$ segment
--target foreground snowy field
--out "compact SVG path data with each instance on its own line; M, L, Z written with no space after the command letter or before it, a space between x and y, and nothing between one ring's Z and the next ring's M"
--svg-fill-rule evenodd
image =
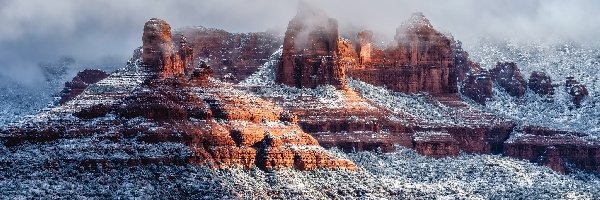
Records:
M215 170L193 165L150 165L134 167L116 166L83 170L76 166L64 166L57 168L41 165L38 158L46 155L48 149L60 152L71 147L67 141L58 141L62 144L50 144L35 148L25 147L10 151L3 147L3 152L20 158L21 162L11 165L3 164L0 171L0 195L9 199L43 198L83 198L90 197L114 199L119 198L131 198L154 199L188 197L194 199L232 198L279 199L299 198L304 199L354 198L449 199L600 199L600 179L596 176L583 173L560 175L547 168L526 162L497 156L463 154L456 158L435 159L421 156L412 150L399 147L397 152L386 154L366 152L344 154L336 151L340 155L349 158L359 166L358 172L318 170L309 172L292 170L267 172L256 169L246 170L237 169ZM169 152L176 152L177 146L171 146Z

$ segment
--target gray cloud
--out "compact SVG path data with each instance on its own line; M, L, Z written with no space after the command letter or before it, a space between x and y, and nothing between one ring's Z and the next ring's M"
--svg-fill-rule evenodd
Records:
M269 29L284 30L288 23L295 13L297 1L245 0L211 0L193 1L176 0L172 1L160 0L55 0L51 1L33 0L0 0L0 71L0 75L11 77L30 84L39 83L40 72L36 65L41 62L52 62L63 56L73 56L82 67L95 67L105 64L107 60L124 62L131 53L134 48L141 45L141 35L144 22L153 16L167 20L174 27L200 25L219 28L234 32L263 31ZM414 1L404 0L329 0L319 1L309 1L326 11L330 16L338 19L341 24L351 24L384 33L393 34L397 26L413 12L423 11L437 29L452 33L456 38L466 43L473 42L481 36L506 38L508 37L523 40L572 40L581 42L592 41L600 35L600 24L595 20L600 18L600 2L592 0L533 0L529 1L507 0L453 0L449 1L427 0Z

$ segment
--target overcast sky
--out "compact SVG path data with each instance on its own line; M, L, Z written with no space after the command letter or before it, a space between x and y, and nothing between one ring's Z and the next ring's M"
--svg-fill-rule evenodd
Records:
M0 0L0 75L17 79L28 84L39 83L40 73L36 66L41 62L52 62L63 56L71 56L85 67L99 67L107 63L124 62L131 54L133 49L141 45L141 35L144 22L153 17L164 18L175 28L186 26L199 25L224 29L233 32L263 31L268 29L283 30L295 12L297 1L269 0L87 0ZM595 41L600 35L600 1L590 0L447 0L326 0L316 1L310 1L325 10L330 16L338 19L342 25L347 24L372 29L378 32L393 34L397 26L413 12L422 11L430 20L434 26L444 32L449 32L464 43L475 42L479 37L514 38L522 40L551 40L562 39L582 42Z

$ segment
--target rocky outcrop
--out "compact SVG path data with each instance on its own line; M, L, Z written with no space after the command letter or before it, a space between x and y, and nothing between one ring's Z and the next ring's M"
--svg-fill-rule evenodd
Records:
M212 77L214 72L211 67L204 62L202 61L199 65L199 67L195 68L190 77L190 78L189 82L196 85L207 85L209 82L209 78Z
M164 78L181 76L185 75L186 70L191 67L192 54L191 49L187 44L186 38L182 36L177 36L175 42L173 39L170 26L166 21L152 17L144 26L144 31L142 39L143 43L142 60L144 66L148 69L156 73L158 77Z
M158 164L199 164L219 168L235 166L245 168L257 167L264 170L287 168L309 170L322 168L357 170L352 162L340 158L323 148L336 147L346 151L370 151L391 152L399 145L415 149L418 153L438 158L458 155L460 151L469 153L502 154L542 164L560 172L567 171L570 163L582 169L599 171L599 142L584 140L584 134L537 128L525 128L512 135L515 123L464 102L457 93L457 81L462 81L461 93L481 104L492 97L494 81L515 96L523 95L525 84L515 63L501 63L490 73L482 70L456 42L435 30L423 14L416 14L397 30L396 43L384 50L374 46L373 33L366 31L358 33L355 40L339 38L336 20L304 6L290 23L284 39L283 54L276 70L276 82L298 87L336 86L338 90L327 87L323 90L303 90L298 94L274 84L256 85L230 84L209 78L214 75L219 79L235 82L250 74L260 66L278 46L277 39L264 33L234 34L219 30L198 27L182 29L172 35L169 25L162 20L152 19L145 25L143 51L138 50L126 68L118 71L69 103L50 109L8 127L0 128L0 140L8 149L41 143L84 141L101 145L83 145L76 154L92 151L88 156L76 157L51 157L48 165L59 162L75 163L86 168L116 164L133 165ZM345 69L352 77L399 92L414 93L426 92L433 95L405 96L383 92L354 80L346 85ZM549 90L545 76L540 74L531 77L529 87L544 94ZM588 92L577 82L570 78L566 83L567 91L576 98ZM385 105L375 99L381 97L386 101L392 97L409 102L402 105ZM82 75L75 84L94 82L95 76ZM95 152L104 152L110 156L98 157ZM165 151L165 147L174 147L174 151ZM266 96L257 97L250 92Z
M491 69L490 72L492 79L510 95L516 97L520 97L524 96L526 89L526 82L521 73L517 65L513 62L498 62L495 68Z
M126 165L165 164L178 164L191 163L211 166L216 168L237 167L248 169L254 167L266 170L273 170L283 168L294 168L299 170L328 169L338 169L357 170L351 161L337 158L319 145L315 139L300 128L294 115L269 102L220 82L204 80L209 74L210 68L204 63L190 80L181 78L166 78L156 77L154 72L147 72L138 80L124 81L128 78L138 76L139 70L134 66L109 77L106 82L111 85L101 85L76 99L72 104L57 107L14 126L0 129L0 141L10 148L21 145L35 145L65 140L94 140L106 145L99 145L94 151L105 152L108 156L94 154L74 160L67 157L51 157L49 163L73 163L83 167ZM155 145L157 149L166 146L175 146L185 153L157 153L138 155L139 152L145 152L148 145ZM82 149L81 154L87 155L88 149ZM127 151L117 150L123 146ZM128 141L126 146L120 141ZM115 157L109 152L117 152ZM88 76L82 76L87 82ZM137 81L138 85L129 85Z
M417 132L413 137L414 149L421 154L437 158L452 156L457 156L459 153L459 148L458 143L450 134L442 132Z
M359 62L361 66L366 66L370 65L372 61L372 57L371 56L373 53L374 46L373 41L373 32L371 31L366 30L359 32L357 36L359 43L358 45L357 52L359 52Z
M343 49L345 45L349 45L349 41L339 41L338 28L337 20L328 17L318 10L301 2L296 16L290 21L285 35L282 55L281 60L276 70L276 82L287 85L297 87L315 88L320 85L332 85L338 88L344 88L346 83L345 72L345 67L339 60L340 54L345 53Z
M551 147L546 148L544 153L543 154L539 159L538 163L547 167L555 171L563 174L567 172L567 163L563 159L559 151L556 147L552 146L549 146Z
M358 55L360 55L361 65L357 66L349 66L348 72L349 76L374 85L381 85L398 92L412 93L427 92L432 94L457 93L457 83L456 72L454 64L455 60L452 45L453 41L436 30L433 27L427 18L421 13L416 13L408 21L404 23L397 29L395 39L397 43L384 50L380 50L374 47L371 42L372 36L368 31L359 33L358 37L360 42Z
M243 80L252 74L267 61L272 54L280 48L283 42L283 38L279 35L275 33L264 32L250 33L231 33L224 30L202 27L187 27L176 30L176 33L186 37L188 44L193 50L193 66L198 66L203 62L210 66L213 71L212 77L226 82L237 83Z
M467 78L470 74L479 74L481 71L481 66L477 63L472 61L469 57L469 53L462 49L462 42L458 41L456 41L453 45L454 63L456 74L455 72L457 82L459 83L463 83Z
M580 169L600 172L600 144L596 141L589 141L582 138L583 134L575 132L563 131L540 127L524 127L520 134L513 135L505 144L505 155L512 157L524 159L547 166L559 172L568 172L565 164L569 163Z
M586 86L580 83L572 77L567 77L567 79L565 83L565 88L570 95L571 95L573 104L577 107L581 107L581 105L583 101L589 94L587 89Z
M530 76L528 83L528 85L529 89L533 91L535 93L542 96L550 96L554 95L554 87L553 87L551 78L545 73L544 72L534 71Z
M80 94L84 92L84 91L90 84L94 84L108 77L107 73L101 70L96 70L86 69L86 70L79 72L70 82L66 82L64 88L61 92L60 97L59 104L63 104L71 100Z
M487 71L482 71L481 73L474 75L472 74L468 75L461 88L461 93L476 102L485 106L486 100L493 97L493 82L492 78Z

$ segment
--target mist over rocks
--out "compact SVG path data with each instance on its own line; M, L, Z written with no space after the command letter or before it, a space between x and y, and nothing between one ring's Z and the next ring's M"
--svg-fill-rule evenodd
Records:
M276 82L292 86L299 87L315 88L320 85L324 85L328 84L340 88L345 87L345 67L339 62L340 52L338 28L337 20L328 17L321 11L317 8L313 7L305 2L301 1L298 6L298 10L297 14L289 23L284 40L282 58L276 72Z

